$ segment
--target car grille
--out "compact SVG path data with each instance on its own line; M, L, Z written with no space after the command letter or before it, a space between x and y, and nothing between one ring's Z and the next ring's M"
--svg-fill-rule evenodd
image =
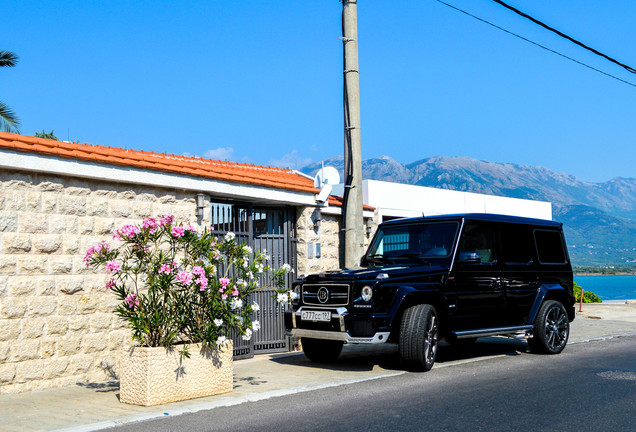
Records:
M334 306L344 306L348 304L349 300L349 286L344 284L305 284L302 288L302 299L304 304L321 306L325 305Z

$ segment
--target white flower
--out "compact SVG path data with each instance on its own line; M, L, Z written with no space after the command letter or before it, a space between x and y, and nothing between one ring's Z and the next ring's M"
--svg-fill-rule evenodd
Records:
M244 246L243 247L243 251L247 253L252 254L253 252L252 248L246 245Z
M218 345L216 346L221 346L227 344L228 340L227 337L223 336L219 336L216 343Z
M286 263L282 265L281 268L282 269L287 273L293 272L292 271L291 266L287 263Z
M277 299L278 303L284 304L288 303L289 299L289 297L287 293L280 293L277 295Z
M238 326L242 326L244 321L243 317L237 315L236 317L235 315L235 319L236 321Z
M214 321L213 321L216 326L219 327L223 324L223 321L224 320L216 318L218 319L214 319Z
M235 233L231 232L229 232L225 235L224 239L225 241L230 242L234 240L236 236Z
M292 301L297 299L299 294L294 291L290 290L289 292L289 296Z
M253 302L252 306L252 310L255 311L255 312L260 310L260 306L257 304L259 303Z
M243 305L243 300L235 297L231 299L230 304L231 309L236 310L240 309Z
M250 329L246 329L245 333L242 337L242 339L247 341L251 339L252 335L252 330Z
M253 321L252 324L252 329L253 331L257 331L261 328L260 323L259 321Z

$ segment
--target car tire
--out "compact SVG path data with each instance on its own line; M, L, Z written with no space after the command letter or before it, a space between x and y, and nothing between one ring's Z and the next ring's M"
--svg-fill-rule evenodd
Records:
M543 303L537 315L533 332L533 337L527 340L532 351L537 353L552 354L558 354L563 351L567 343L569 335L569 318L566 310L562 303L554 300L548 300Z
M342 351L343 345L343 341L316 339L303 337L301 340L301 344L306 357L315 362L331 362L335 361Z
M423 304L410 307L404 313L401 323L399 342L399 349L400 359L403 367L408 370L427 371L431 369L435 361L438 346L439 330L437 315L435 308L430 305Z

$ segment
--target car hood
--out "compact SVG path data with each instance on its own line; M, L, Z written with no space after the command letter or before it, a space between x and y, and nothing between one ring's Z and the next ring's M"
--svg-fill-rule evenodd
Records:
M308 275L303 282L306 283L346 282L352 282L381 279L387 280L407 277L415 275L421 276L429 274L436 274L449 271L447 267L434 265L410 266L391 265L390 266L331 271L315 274Z

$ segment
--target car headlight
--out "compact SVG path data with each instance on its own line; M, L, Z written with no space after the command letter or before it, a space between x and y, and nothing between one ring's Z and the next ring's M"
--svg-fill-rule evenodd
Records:
M371 300L373 295L373 291L371 286L364 286L362 289L361 294L361 298L366 302L372 301Z

